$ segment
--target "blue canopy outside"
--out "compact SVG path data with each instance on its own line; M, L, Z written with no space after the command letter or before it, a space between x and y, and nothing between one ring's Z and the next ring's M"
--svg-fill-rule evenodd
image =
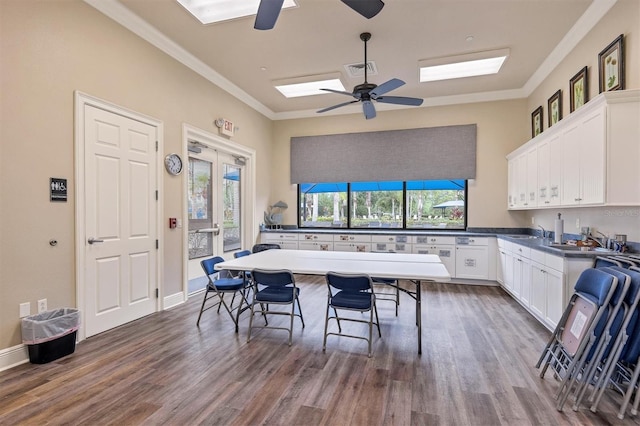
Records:
M464 188L465 180L425 180L423 181L407 181L406 186L407 190L460 190ZM351 191L389 191L402 190L403 181L388 181L384 182L355 182L351 183ZM299 185L300 189L303 194L312 193L342 192L347 192L347 183L305 183Z

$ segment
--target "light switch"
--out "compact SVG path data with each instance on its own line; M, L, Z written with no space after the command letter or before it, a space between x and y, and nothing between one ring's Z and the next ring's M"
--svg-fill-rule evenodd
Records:
M21 303L19 306L19 318L23 318L30 315L30 302L25 302L27 303Z

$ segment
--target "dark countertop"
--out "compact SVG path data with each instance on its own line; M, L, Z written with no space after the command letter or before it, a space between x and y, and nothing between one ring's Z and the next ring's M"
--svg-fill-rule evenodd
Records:
M282 229L262 229L261 233L334 234L359 234L382 235L430 235L464 237L494 237L561 257L585 259L592 258L600 255L621 254L613 251L588 250L584 251L571 247L562 248L552 247L553 239L529 235L530 228L470 228L466 231L428 230L382 229L348 229L332 228L328 229L306 228L284 228Z
M602 249L593 249L582 251L581 249L574 246L566 246L566 248L552 247L553 239L522 235L496 235L497 238L551 254L558 256L570 258L593 258L600 255L621 254L614 251Z

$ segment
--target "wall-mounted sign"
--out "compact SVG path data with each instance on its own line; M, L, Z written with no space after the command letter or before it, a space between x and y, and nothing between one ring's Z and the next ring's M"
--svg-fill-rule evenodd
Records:
M230 137L234 136L234 123L226 119L223 119L223 124L220 130L222 134Z
M50 201L63 202L67 202L67 179L59 178L50 178Z

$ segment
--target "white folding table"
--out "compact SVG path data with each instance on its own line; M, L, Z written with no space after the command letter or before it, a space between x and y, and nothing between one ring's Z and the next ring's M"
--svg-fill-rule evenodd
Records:
M324 275L330 271L339 273L362 274L383 278L407 280L415 284L415 291L399 288L416 301L416 322L418 329L418 353L422 354L421 311L421 280L444 282L450 281L451 277L445 266L440 261L439 257L434 255L370 252L338 252L303 250L293 250L277 249L268 250L216 264L215 269L223 270L249 271L253 269L278 270L285 269L297 274Z

